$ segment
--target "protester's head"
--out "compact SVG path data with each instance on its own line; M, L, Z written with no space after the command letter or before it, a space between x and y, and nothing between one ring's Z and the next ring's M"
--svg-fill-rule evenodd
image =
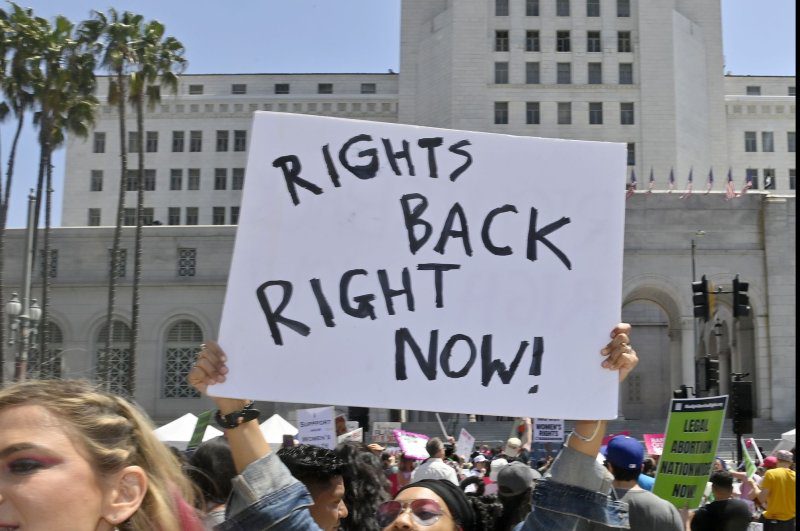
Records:
M282 448L276 453L294 477L304 484L309 491L314 502L310 510L311 515L319 527L324 531L332 531L338 529L340 520L347 517L348 509L344 502L345 487L342 475L345 464L332 450L314 446L301 444L293 447Z
M494 459L489 462L489 473L491 481L497 482L497 477L500 471L509 464L507 460L501 457L497 457L499 458Z
M426 449L428 453L431 458L444 458L445 454L445 449L443 441L437 437L433 437L427 441L426 445Z
M473 469L481 472L485 472L487 467L487 458L481 454L477 454L472 460Z
M0 467L13 481L0 481L0 499L3 524L14 528L95 530L124 525L125 530L142 531L156 529L187 529L199 525L189 504L194 502L192 486L169 449L155 437L150 422L138 409L121 397L97 390L86 382L33 380L11 385L0 391Z
M498 529L503 530L512 529L518 523L523 521L531 510L531 496L535 480L541 478L541 474L524 463L518 462L511 462L497 474L498 492L498 498L503 507L502 516Z
M775 468L778 462L777 457L773 456L769 456L765 458L764 459L762 465L765 470L769 470Z
M225 503L232 489L231 481L237 474L229 444L225 437L220 436L211 439L200 444L191 456L187 470L187 474L195 483L204 497L206 504L220 505Z
M405 455L405 453L401 454L399 463L398 467L400 472L412 472L416 467L418 461L415 459Z
M521 450L522 444L520 439L515 437L510 437L507 441L505 445L504 452L508 457L513 458L517 457Z
M619 435L612 438L608 443L604 454L615 480L620 481L629 481L636 480L640 474L644 457L644 449L641 443L637 440L631 437L623 435Z
M724 459L718 456L714 459L712 466L712 470L715 471L726 470L728 469L727 464Z
M487 497L467 496L456 484L446 480L430 480L426 479L408 485L400 490L394 500L382 504L378 512L378 520L383 530L456 531L490 531L503 508L493 498Z
M650 457L646 457L643 462L642 469L642 473L649 476L654 476L656 469L656 462L654 458Z
M340 529L344 531L377 531L379 528L375 519L376 510L380 503L389 499L388 493L391 486L383 471L381 462L372 452L363 450L358 443L342 443L334 450L344 463L342 472L345 490L344 501L349 514L340 521Z
M378 457L382 457L381 456L385 449L385 447L377 443L372 443L368 445L367 444L367 449Z
M712 472L709 480L711 484L714 498L718 500L724 500L730 498L733 493L733 483L734 479L732 473L726 470Z
M777 461L776 466L781 467L788 468L793 464L794 456L790 451L786 450L778 450L775 455Z

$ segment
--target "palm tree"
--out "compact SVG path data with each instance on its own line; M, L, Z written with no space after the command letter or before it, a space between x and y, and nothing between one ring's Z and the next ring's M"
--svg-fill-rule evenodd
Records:
M120 254L120 244L123 221L127 172L126 119L126 104L128 89L128 76L136 60L135 45L141 35L142 17L126 11L121 14L111 7L107 15L93 10L91 19L82 23L79 30L83 42L94 46L94 51L99 57L101 66L112 74L109 80L107 97L109 104L116 104L119 118L120 162L120 176L116 223L109 266L109 278L108 301L106 321L107 331L105 344L98 363L98 381L107 387L109 380L109 368L106 360L111 350L114 322L113 317L116 293L117 267Z
M40 203L43 193L41 188L44 180L45 220L42 259L42 311L38 353L41 358L47 352L50 276L50 238L52 199L52 152L63 143L67 131L85 137L94 123L97 101L94 95L96 80L94 74L95 63L93 54L89 53L74 33L74 25L65 17L57 15L51 27L44 19L38 19L41 28L42 54L38 57L33 72L33 96L38 108L34 116L35 123L39 125L40 163L37 193L37 198ZM37 203L37 213L40 207Z
M128 391L132 396L135 390L136 358L138 349L140 302L140 288L142 257L142 235L144 200L144 176L145 156L144 127L144 112L145 102L151 111L160 99L161 86L171 89L174 93L177 89L178 79L176 71L181 72L186 62L183 56L184 46L173 37L164 37L164 25L155 20L147 23L143 28L142 37L135 46L137 68L130 78L130 99L136 113L138 154L137 199L134 262L134 273L132 295L132 323L130 368L128 374Z

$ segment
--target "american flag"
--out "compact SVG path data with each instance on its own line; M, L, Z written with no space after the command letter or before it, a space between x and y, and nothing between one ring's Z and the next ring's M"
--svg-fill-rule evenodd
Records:
M681 198L685 198L691 195L693 187L693 170L694 169L690 168L690 172L687 181L687 187L684 193L685 194L682 194Z
M627 189L626 195L626 199L627 199L633 196L636 190L637 185L637 181L634 168L631 172L630 182Z
M735 184L732 175L732 170L733 169L729 168L725 190L725 199L730 200L736 197Z
M655 185L655 181L654 176L653 169L651 166L651 170L649 178L649 183L647 193L652 193L652 191Z
M705 193L708 194L711 190L713 186L714 183L713 168L711 168L708 175L707 182L707 188Z
M743 195L746 193L748 189L752 188L753 184L751 175L746 175L746 181L739 195Z
M670 193L674 190L675 186L675 181L674 172L672 168L670 169L669 180L669 184L668 193Z

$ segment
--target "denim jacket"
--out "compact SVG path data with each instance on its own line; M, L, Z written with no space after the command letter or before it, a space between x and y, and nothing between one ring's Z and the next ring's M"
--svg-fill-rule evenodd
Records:
M612 488L613 477L595 459L565 446L551 466L550 472L546 478L537 482L533 492L532 503L532 510L524 522L518 525L515 531L594 531L629 528L627 504L617 500Z
M289 471L276 455L272 452L247 466L243 472L232 480L233 490L227 505L226 520L213 528L218 531L260 531L264 530L277 531L299 530L320 531L307 508L314 504L305 486L291 475Z

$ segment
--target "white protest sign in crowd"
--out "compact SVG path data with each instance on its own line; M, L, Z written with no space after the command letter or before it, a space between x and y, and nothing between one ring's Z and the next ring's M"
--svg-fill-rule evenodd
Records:
M215 394L277 401L516 416L540 415L557 418L615 418L617 413L617 374L601 369L599 352L620 317L626 152L623 144L522 137L290 114L255 112L241 211L220 330L220 343L228 355L229 379L211 390Z
M430 457L427 451L426 446L429 436L422 434L418 434L398 429L393 431L394 436L403 454L408 458L422 460L427 459Z
M466 429L462 428L456 443L455 452L457 454L468 460L470 457L474 448L475 441L475 437L470 434Z
M371 443L392 444L396 443L393 433L393 430L397 429L401 429L401 422L375 422L372 424Z
M538 442L556 442L560 443L564 441L564 423L563 419L553 419L537 418L533 420L533 425L532 429L533 433L533 441Z
M331 406L317 408L303 409L297 409L298 430L297 439L302 444L307 444L332 449L336 448L337 442L334 420L334 408Z

